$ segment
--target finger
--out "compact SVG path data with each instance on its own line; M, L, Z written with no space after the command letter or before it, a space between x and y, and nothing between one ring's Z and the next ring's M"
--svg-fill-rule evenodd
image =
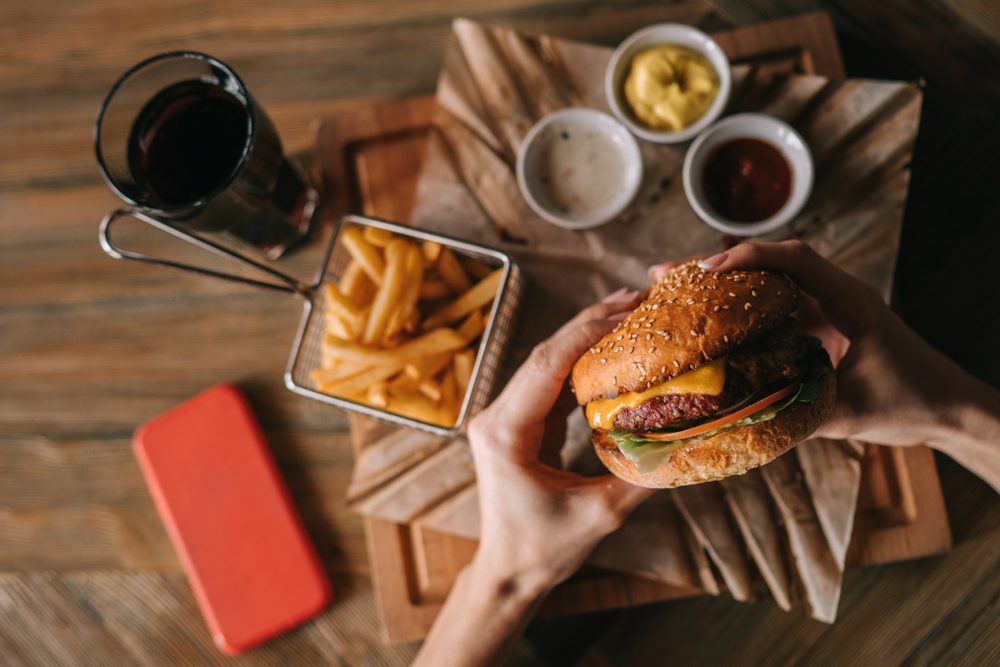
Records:
M784 273L794 280L805 292L816 298L834 326L849 336L866 320L875 293L866 284L835 266L820 256L807 245L799 241L787 241L779 243L742 243L725 252L702 260L699 264L704 270L727 271L742 269L763 269Z
M680 259L668 261L650 266L647 270L648 274L653 281L657 282L678 267L690 261L704 259L707 255L701 254Z
M553 408L574 363L598 340L611 331L627 310L635 308L637 296L630 300L596 304L584 310L561 328L550 338L536 346L526 362L519 368L498 398L495 407L503 412L509 425L516 431L526 427L540 424Z
M802 331L807 334L819 338L828 353L835 368L847 352L851 342L830 323L817 301L807 294L803 294L800 299L797 320Z

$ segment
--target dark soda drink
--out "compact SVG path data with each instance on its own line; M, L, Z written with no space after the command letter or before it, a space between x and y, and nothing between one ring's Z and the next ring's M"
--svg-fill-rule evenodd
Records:
M248 110L244 102L220 87L197 81L178 83L165 89L148 102L137 118L130 134L128 152L129 166L136 184L151 200L170 207L189 205L225 186L233 175L248 142Z

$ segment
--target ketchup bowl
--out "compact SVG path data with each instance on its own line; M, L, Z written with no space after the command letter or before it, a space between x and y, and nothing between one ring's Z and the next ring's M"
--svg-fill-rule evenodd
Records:
M690 147L685 157L682 174L684 191L689 203L700 218L718 231L738 236L756 236L771 232L790 222L800 212L811 192L814 176L814 165L810 150L799 133L782 120L762 114L744 113L723 119L700 134Z

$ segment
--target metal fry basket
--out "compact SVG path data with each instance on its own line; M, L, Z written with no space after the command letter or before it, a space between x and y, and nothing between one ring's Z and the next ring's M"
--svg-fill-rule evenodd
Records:
M344 216L337 223L325 248L315 276L311 282L306 283L202 236L130 209L118 209L101 221L99 238L102 249L113 258L134 260L187 271L262 288L286 292L303 299L303 310L284 375L284 383L288 389L298 394L370 416L446 436L457 434L469 418L485 406L493 392L504 352L513 330L523 288L522 273L506 253L484 246L378 219L355 215ZM318 390L310 374L321 367L321 345L326 332L324 282L338 281L350 258L340 238L349 226L376 227L413 240L437 242L453 251L456 255L473 258L502 271L499 287L490 305L489 318L477 348L471 377L454 427L442 427ZM265 276L267 280L250 278L205 267L162 259L121 248L111 239L111 229L116 220L130 217L197 246L208 252L237 261Z

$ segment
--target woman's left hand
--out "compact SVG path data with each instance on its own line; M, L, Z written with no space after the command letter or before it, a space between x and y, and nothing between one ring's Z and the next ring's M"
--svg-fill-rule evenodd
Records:
M446 665L474 666L503 664L515 640L550 588L575 572L600 540L618 527L629 513L650 494L650 490L630 485L612 476L582 477L559 468L559 453L565 439L567 415L577 406L566 381L576 360L638 305L638 293L620 290L579 314L550 338L536 347L493 404L470 423L469 433L478 483L481 524L480 544L472 563L460 574L415 663L418 667Z

